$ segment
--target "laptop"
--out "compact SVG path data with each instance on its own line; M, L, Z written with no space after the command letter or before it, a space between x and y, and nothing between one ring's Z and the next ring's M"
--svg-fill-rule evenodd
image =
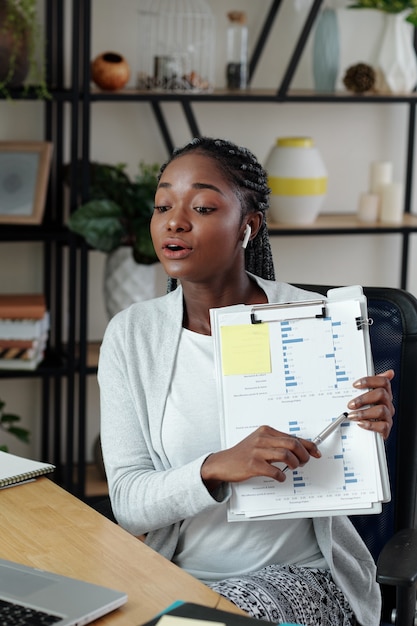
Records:
M122 606L127 600L127 595L122 592L31 567L0 559L0 623L14 624L18 623L45 626L82 626ZM26 621L13 621L12 611L24 613ZM49 619L42 614L51 615Z

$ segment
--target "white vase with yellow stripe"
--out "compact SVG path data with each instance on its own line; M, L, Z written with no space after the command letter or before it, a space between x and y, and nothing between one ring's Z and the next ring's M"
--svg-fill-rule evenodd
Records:
M327 170L320 154L310 137L283 137L277 139L276 144L272 149L265 164L268 175L268 183L271 189L270 206L270 221L298 224L306 224L314 222L320 210L327 191Z

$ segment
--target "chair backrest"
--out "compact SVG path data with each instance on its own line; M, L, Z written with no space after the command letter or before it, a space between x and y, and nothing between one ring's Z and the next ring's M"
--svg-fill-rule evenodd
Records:
M394 424L386 448L392 494L391 502L384 504L382 513L378 515L353 516L352 521L358 529L376 560L382 547L396 530L415 526L416 518L417 486L417 300L412 294L400 289L376 287L364 287L364 292L367 298L369 316L373 321L370 331L371 344L376 374L392 367L396 374L392 382L393 398L395 409ZM331 286L315 285L297 285L324 294Z
M412 294L400 289L376 287L364 287L364 292L367 298L369 317L374 321L370 328L370 336L375 372L379 373L391 368L395 370L395 377L392 382L393 400L395 408L394 424L390 436L385 444L391 487L391 501L384 504L381 514L352 516L352 522L358 530L376 561L383 546L397 530L416 527L417 477L417 300ZM302 284L297 286L325 294L331 286ZM391 604L396 603L393 590L385 589L385 602Z

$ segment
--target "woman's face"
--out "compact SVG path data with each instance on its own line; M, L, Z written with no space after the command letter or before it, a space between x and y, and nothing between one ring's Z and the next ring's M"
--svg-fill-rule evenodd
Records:
M167 274L183 281L204 282L219 278L224 274L229 276L232 269L241 270L243 265L242 241L246 220L242 220L242 211L240 203L231 186L213 159L199 154L187 154L176 159L167 166L162 175L155 196L155 209L151 222L151 234L156 252Z

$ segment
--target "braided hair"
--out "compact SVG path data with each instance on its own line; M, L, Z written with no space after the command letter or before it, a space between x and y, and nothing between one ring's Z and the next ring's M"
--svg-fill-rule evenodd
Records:
M267 180L267 173L252 152L227 140L204 137L197 137L183 147L175 149L168 161L161 166L158 180L167 166L178 157L191 153L197 153L211 158L217 162L223 174L233 186L241 204L242 210L242 218L253 212L260 211L263 216L263 223L255 238L249 242L245 252L245 266L246 270L265 279L274 280L275 276L273 261L266 221L266 212L269 207L269 197L270 191ZM173 291L177 285L177 279L169 278L167 291Z

